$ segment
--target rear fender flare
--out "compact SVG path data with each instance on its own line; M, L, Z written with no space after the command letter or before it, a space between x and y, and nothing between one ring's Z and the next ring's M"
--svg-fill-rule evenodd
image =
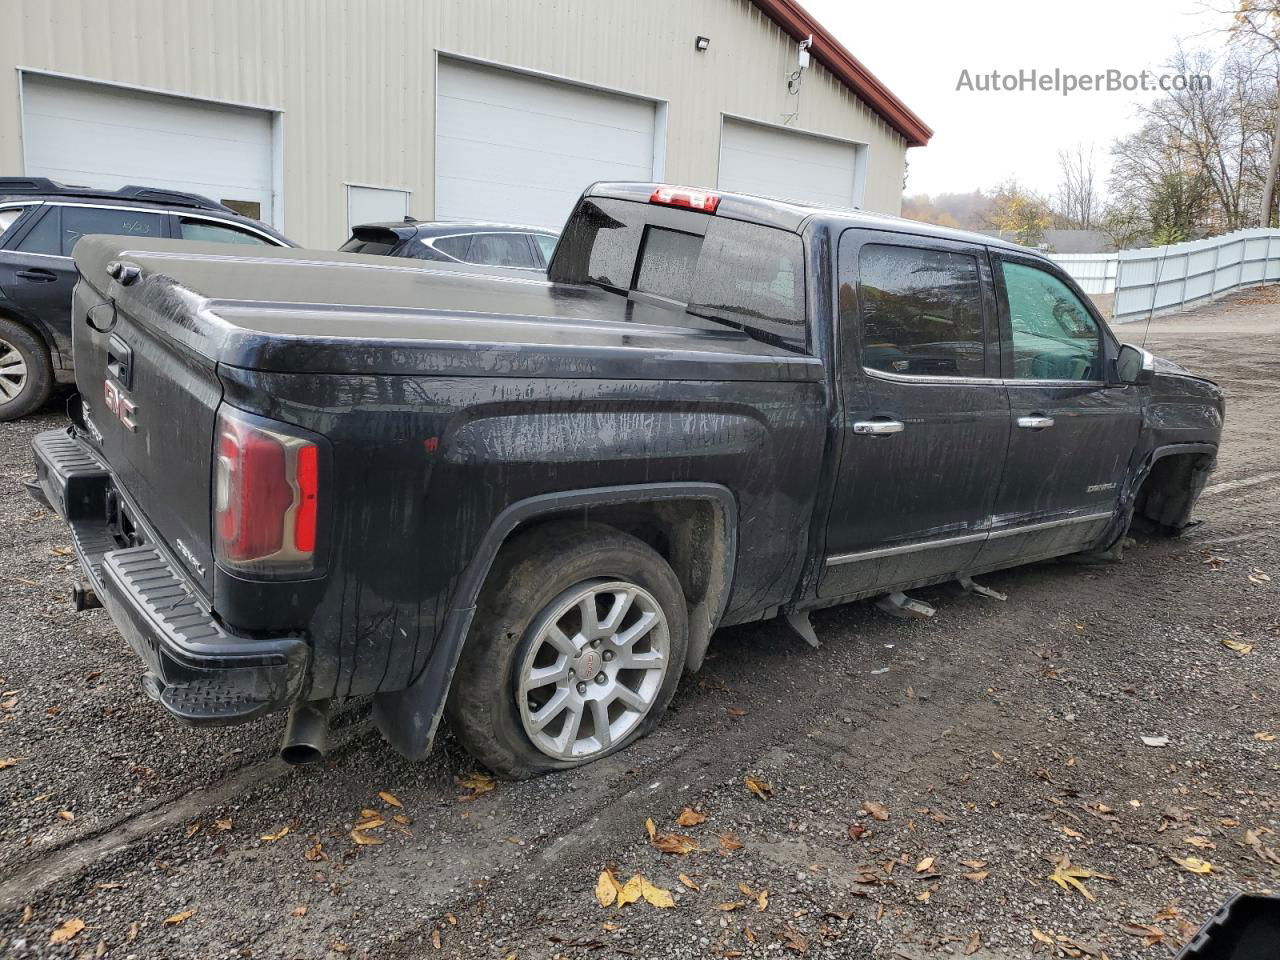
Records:
M736 557L737 503L732 491L718 483L678 482L616 486L543 494L518 501L504 509L491 524L473 558L461 576L452 603L433 650L421 673L406 689L375 694L372 717L382 734L399 753L412 761L425 758L434 739L463 644L472 620L481 588L502 545L522 525L541 517L593 507L695 500L708 502L719 511L726 541L721 552L724 584L713 608L690 620L689 660L696 665L701 662L712 632L722 616L729 596Z

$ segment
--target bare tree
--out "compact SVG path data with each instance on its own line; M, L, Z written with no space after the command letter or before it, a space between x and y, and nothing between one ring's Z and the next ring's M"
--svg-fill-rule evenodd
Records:
M1233 21L1229 31L1233 41L1271 62L1274 79L1269 136L1270 143L1269 160L1264 177L1259 208L1258 222L1265 227L1271 226L1277 176L1280 165L1280 0L1235 0Z
M1087 230L1094 227L1100 201L1095 183L1096 171L1093 145L1087 147L1078 142L1074 147L1059 149L1058 154L1060 180L1055 200L1056 212L1066 226Z

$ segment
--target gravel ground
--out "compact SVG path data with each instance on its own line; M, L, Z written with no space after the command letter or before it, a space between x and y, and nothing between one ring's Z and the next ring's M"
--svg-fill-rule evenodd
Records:
M369 727L366 704L351 703L337 716L334 752L322 769L290 770L273 758L281 720L213 732L180 728L140 694L138 665L101 611L76 616L68 607L71 566L64 528L20 492L30 436L62 421L56 409L0 429L0 600L6 654L0 659L0 764L0 850L0 956L237 957L645 957L1166 957L1233 891L1280 888L1280 508L1280 459L1273 394L1280 381L1280 303L1257 295L1151 324L1149 346L1219 380L1229 390L1228 429L1218 471L1196 515L1204 522L1177 540L1141 540L1115 565L1042 564L982 578L1010 598L1001 604L946 585L917 592L939 608L931 622L898 622L861 603L814 616L823 648L811 651L776 622L723 631L705 669L683 683L663 728L625 753L577 772L490 788L447 733L423 765L400 761ZM596 885L606 869L622 884L639 873L674 904L598 905ZM357 845L349 832L370 810L385 824L357 834L383 842ZM1084 890L1049 879L1069 862Z

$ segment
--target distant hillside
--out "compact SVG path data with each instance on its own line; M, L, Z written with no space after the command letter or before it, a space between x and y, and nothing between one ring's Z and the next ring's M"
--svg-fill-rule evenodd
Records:
M964 193L948 193L932 197L922 194L903 198L902 215L907 218L948 227L970 230L989 229L994 203L993 197L980 190Z

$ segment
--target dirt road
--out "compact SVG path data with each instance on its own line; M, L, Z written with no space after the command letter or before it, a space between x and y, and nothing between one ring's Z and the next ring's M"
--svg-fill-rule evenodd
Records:
M1152 323L1149 346L1220 381L1229 392L1227 437L1217 473L1196 515L1204 522L1177 540L1141 540L1118 566L1046 564L982 578L1009 597L1003 604L944 586L918 592L939 608L931 622L898 622L861 603L814 617L823 648L812 651L776 622L721 632L703 673L684 682L661 731L625 753L575 773L490 787L447 734L424 765L401 762L369 727L366 704L349 703L337 717L336 748L324 769L290 770L274 759L281 720L225 731L192 731L170 721L140 693L138 665L103 613L71 613L66 531L18 490L30 435L61 420L53 411L0 432L0 956L217 957L808 957L1166 957L1233 890L1280 888L1280 404L1280 304L1252 301ZM597 878L609 868L620 885L639 873L674 903L599 906ZM647 817L667 847L697 846L685 854L662 854L646 832ZM1062 889L1049 878L1066 858L1078 870Z

